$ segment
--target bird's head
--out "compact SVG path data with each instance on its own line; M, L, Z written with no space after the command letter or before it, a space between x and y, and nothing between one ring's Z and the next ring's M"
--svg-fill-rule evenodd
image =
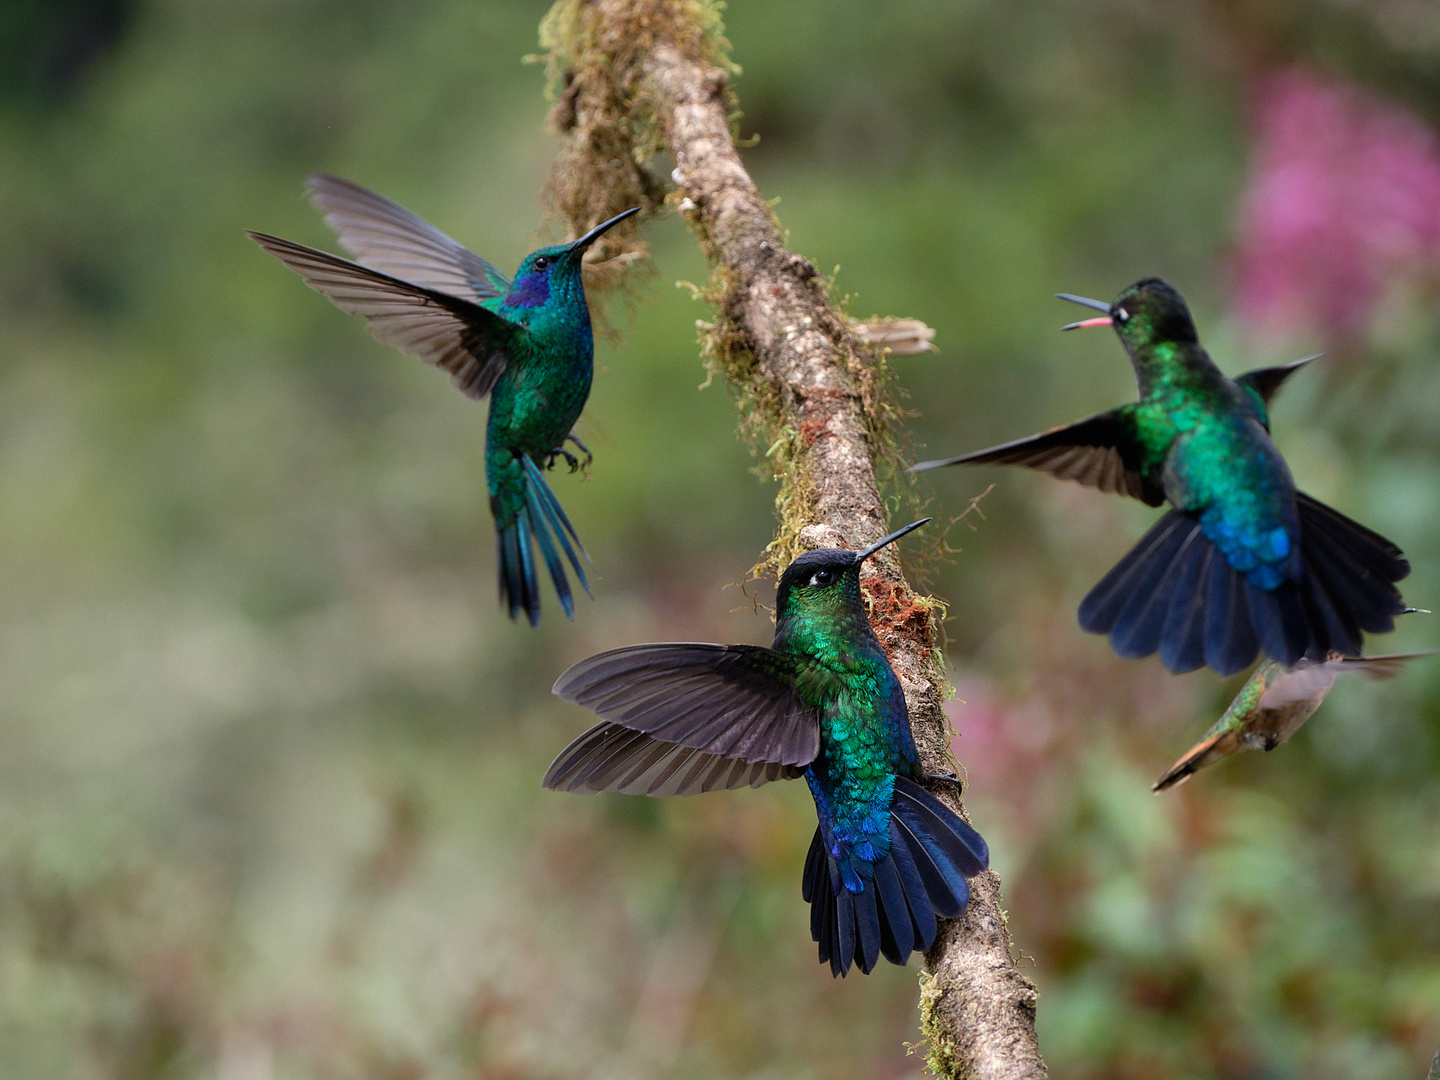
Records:
M812 550L797 557L782 574L778 587L776 604L777 626L798 619L826 621L864 613L859 584L860 565L877 551L931 520L927 517L902 528L859 551L828 548Z
M504 302L507 308L536 308L545 305L556 290L572 291L580 284L583 255L599 237L617 224L639 212L639 206L627 210L598 225L571 243L543 247L529 254L520 264Z
M1098 326L1112 326L1132 354L1163 342L1186 344L1198 342L1198 335L1187 305L1182 296L1162 279L1152 277L1143 279L1129 286L1110 304L1071 294L1058 294L1059 298L1106 312L1103 316L1072 323L1062 328L1066 330Z

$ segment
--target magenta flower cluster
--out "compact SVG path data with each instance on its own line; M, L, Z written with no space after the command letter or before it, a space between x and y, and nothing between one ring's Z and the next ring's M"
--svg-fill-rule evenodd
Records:
M1386 283L1397 275L1440 269L1440 139L1428 125L1392 102L1347 83L1294 68L1260 79L1255 90L1255 143L1252 180L1243 198L1236 265L1237 307L1244 317L1283 330L1314 327L1334 337L1362 334Z

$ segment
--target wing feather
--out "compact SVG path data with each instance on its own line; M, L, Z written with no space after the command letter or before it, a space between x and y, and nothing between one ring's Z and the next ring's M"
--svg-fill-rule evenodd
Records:
M1267 406L1273 396L1287 379L1297 371L1322 355L1315 354L1284 365L1250 370L1236 377L1234 381L1238 384L1254 391Z
M820 739L818 713L796 693L795 678L808 661L758 646L726 646L697 643L666 643L633 646L597 654L572 666L557 680L553 692L567 701L584 706L619 727L651 736L656 740L737 761L803 767L818 755ZM556 760L556 769L588 736L583 736Z
M506 349L513 327L502 318L468 300L404 280L300 244L252 231L247 234L343 311L365 317L373 336L450 373L452 384L472 398L483 399L506 366Z
M357 184L317 172L307 181L312 201L347 251L363 266L426 288L470 301L500 296L509 290L509 281L491 264L404 207Z
M1143 475L1143 450L1134 431L1132 405L1123 407L1035 435L955 457L923 462L911 467L911 472L960 464L1015 464L1050 473L1058 478L1070 480L1108 492L1130 496L1156 507L1165 500L1159 484Z

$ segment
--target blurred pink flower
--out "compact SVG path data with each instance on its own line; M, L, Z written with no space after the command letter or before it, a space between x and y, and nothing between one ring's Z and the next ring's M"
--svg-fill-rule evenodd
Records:
M1338 336L1361 332L1387 277L1397 271L1440 267L1440 139L1430 127L1394 103L1349 84L1297 69L1272 74L1258 82L1255 98L1256 128L1252 179L1241 209L1240 246L1236 262L1237 307L1245 317L1289 328L1309 323Z
M1056 761L1060 731L1044 694L1028 694L1016 699L984 677L968 677L956 682L956 697L944 706L953 731L951 748L957 760L963 762L974 791L991 798L1025 799L1026 795L1016 792L1017 782L1034 779L1060 763ZM1070 755L1061 753L1058 758L1067 760Z

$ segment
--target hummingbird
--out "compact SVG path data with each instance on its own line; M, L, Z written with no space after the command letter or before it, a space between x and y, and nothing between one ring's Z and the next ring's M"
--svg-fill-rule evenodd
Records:
M1062 328L1113 326L1127 351L1138 382L1140 400L1063 427L953 458L918 463L911 471L961 464L1019 464L1158 506L1168 501L1172 507L1091 591L1079 607L1079 623L1086 632L1107 633L1116 654L1132 659L1156 653L1173 673L1208 665L1223 675L1247 668L1261 651L1287 669L1306 659L1323 662L1331 653L1359 657L1363 632L1388 633L1405 607L1395 583L1409 574L1410 566L1394 543L1297 489L1288 467L1271 439L1268 405L1281 383L1315 357L1226 378L1201 345L1187 305L1175 288L1153 276L1127 287L1112 304L1064 293L1058 297L1106 313Z
M307 181L311 200L356 262L253 230L246 234L343 311L365 317L373 336L450 373L452 385L474 400L491 399L486 435L485 466L490 507L495 524L500 595L513 620L523 609L533 627L540 622L541 604L534 548L538 546L566 616L573 620L574 603L561 551L587 594L593 595L577 552L585 554L575 531L542 473L564 457L573 473L581 463L564 447L567 441L591 458L572 430L589 396L593 373L593 336L581 275L584 253L601 235L641 209L629 208L569 243L540 248L523 258L513 280L409 210L354 183L319 173Z
M969 901L967 879L988 868L988 845L972 827L920 785L927 780L959 784L954 776L929 776L922 769L911 733L904 694L865 612L860 585L860 567L874 553L930 520L926 517L858 551L818 548L796 558L779 578L775 633L771 647L690 643L641 644L599 653L571 666L554 684L555 695L596 712L603 719L560 752L542 780L546 789L582 792L615 791L656 796L689 794L805 777L819 817L802 874L802 896L811 906L811 931L820 959L840 978L854 965L869 974L880 955L899 965L934 942L938 918L959 917Z
M1152 786L1156 793L1185 781L1196 771L1238 752L1250 750L1270 751L1288 740L1318 709L1339 675L1357 672L1377 680L1394 677L1409 661L1432 653L1420 652L1350 658L1334 652L1324 661L1302 660L1290 670L1271 659L1259 664L1225 712L1198 743L1188 751Z

